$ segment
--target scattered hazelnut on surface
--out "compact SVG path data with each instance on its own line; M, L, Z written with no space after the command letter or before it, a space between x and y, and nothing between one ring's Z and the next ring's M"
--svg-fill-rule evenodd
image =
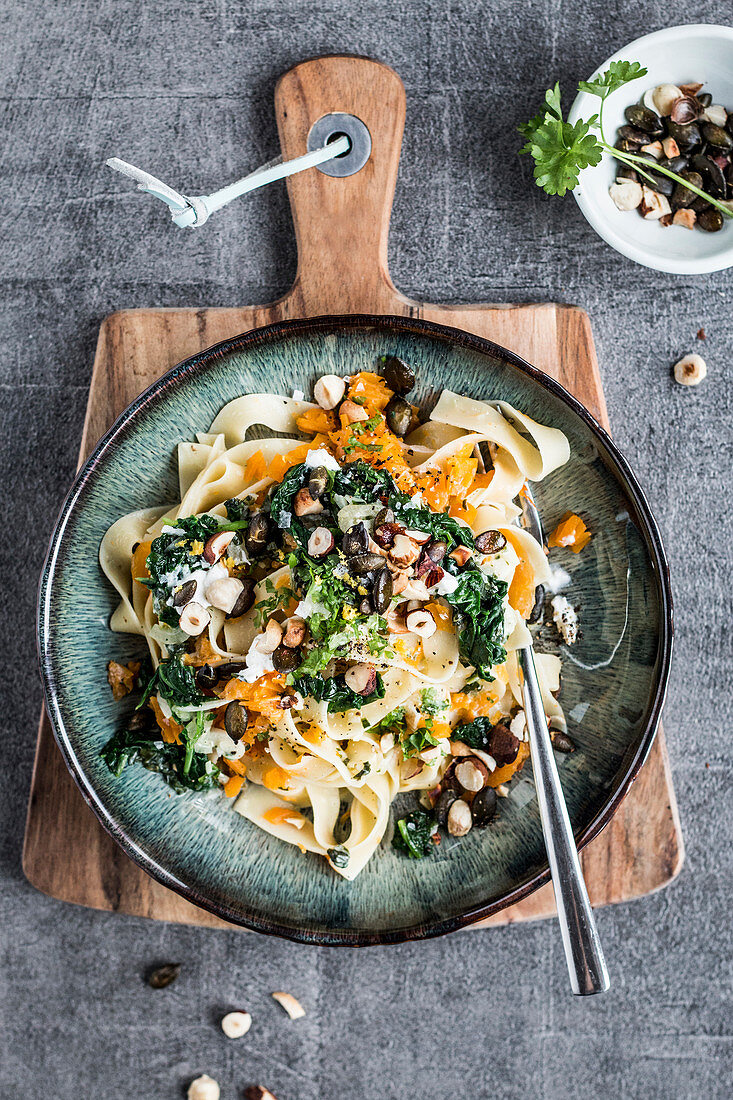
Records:
M255 640L257 644L256 648L262 653L273 653L281 643L283 631L281 625L274 619L270 619L267 624L263 635L257 637Z
M276 1097L265 1087L257 1085L258 1086L249 1086L244 1093L245 1100L276 1100Z
M341 404L339 408L339 416L343 427L353 423L360 422L364 422L369 419L369 415L364 407L354 402L347 398Z
M668 199L663 195L644 185L642 188L642 198L640 206L641 213L646 220L658 220L666 215L671 214L671 208Z
M482 789L487 783L489 776L489 771L484 762L475 757L471 757L462 760L456 766L454 772L456 779L463 789L474 793Z
M296 494L294 498L293 507L294 514L298 517L314 514L318 514L324 510L323 504L317 499L314 500L309 490L308 486L303 486Z
M662 144L660 141L654 141L641 147L640 152L645 153L651 156L655 159L658 160L662 159L664 152Z
M184 607L179 620L180 629L191 636L197 636L201 634L208 625L210 621L210 614L208 610L200 604L192 600Z
M226 1036L233 1039L241 1037L249 1031L252 1023L252 1018L250 1012L234 1011L227 1014L222 1018L221 1023L222 1030Z
M705 361L698 353L690 353L679 360L674 366L673 371L675 380L679 383L686 386L691 386L699 384L706 376L707 372L707 366Z
M402 569L414 563L420 555L420 545L410 537L404 534L397 534L394 538L392 546L389 551L389 558L398 569Z
M323 375L315 384L313 392L315 400L320 407L326 410L333 410L343 398L346 388L345 380L335 375Z
M676 157L680 155L679 147L676 141L673 137L667 137L662 140L662 145L665 157L669 159Z
M335 540L332 533L328 528L319 526L313 530L308 541L308 552L311 557L324 557L334 549L335 545Z
M449 834L454 837L461 837L467 834L471 829L473 824L471 810L468 803L459 798L454 801L450 807L447 817L447 829Z
M357 663L348 668L343 676L347 687L356 693L365 696L371 694L375 689L377 685L377 676L376 669L369 665L364 663Z
M419 609L408 612L405 620L408 631L416 634L420 637L426 639L432 636L437 630L437 625L433 616L430 612L425 609Z
M212 606L227 613L233 611L245 587L240 579L233 577L226 577L211 582L206 588L206 597Z
M689 208L681 208L675 212L671 223L692 230L697 219L696 212Z
M234 537L234 531L225 531L214 534L208 538L204 546L203 555L204 560L210 564L214 564L223 554Z
M188 1100L219 1100L220 1096L220 1087L218 1083L206 1074L205 1074L192 1081L188 1089L187 1094Z
M292 648L296 648L302 644L307 636L308 630L307 623L301 618L296 616L292 616L285 622L285 632L283 638L283 644L288 647Z
M291 1019L297 1019L306 1015L305 1010L297 999L292 995L286 992L277 991L272 993L272 997L277 1001L286 1012Z

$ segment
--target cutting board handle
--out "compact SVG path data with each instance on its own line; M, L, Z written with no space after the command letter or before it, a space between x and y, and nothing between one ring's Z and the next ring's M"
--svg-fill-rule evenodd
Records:
M283 316L310 316L329 313L366 312L393 312L402 299L389 279L387 256L388 232L405 119L405 89L398 75L389 67L377 61L351 56L328 56L301 63L282 75L275 89L275 108L283 155L287 160L306 153L309 129L324 115L340 112L357 116L368 128L373 146L366 165L352 176L337 178L312 169L289 178L287 183L295 227L299 265L294 286L280 303Z

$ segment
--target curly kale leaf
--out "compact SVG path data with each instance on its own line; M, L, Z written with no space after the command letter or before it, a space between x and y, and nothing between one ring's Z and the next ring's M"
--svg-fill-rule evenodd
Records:
M225 503L225 507L228 519L231 521L250 520L250 505L246 500L237 497L228 499Z
M206 701L206 697L196 687L193 667L183 664L176 656L161 661L145 687L137 709L143 707L148 701L153 692L157 691L172 706L196 706Z
M444 597L454 608L454 618L458 631L459 652L462 659L474 667L479 677L487 682L493 680L491 667L506 661L506 651L504 645L504 609L503 602L508 590L507 583L485 574L476 568L467 568L457 574L459 582L457 589Z
M356 693L347 686L343 675L338 675L328 679L318 676L304 676L298 679L297 687L304 695L309 695L317 701L328 701L328 712L343 712L347 710L359 710L367 704L385 696L385 687L381 675L377 673L377 681L375 689L370 695L364 696Z
M409 497L399 491L391 475L385 470L377 469L360 459L344 466L335 474L332 486L332 493L345 497L352 498L356 502L372 503L378 498L385 502L389 501L390 507L408 502Z
M152 543L146 562L149 578L136 578L153 592L154 610L160 621L172 627L179 627L179 617L175 609L166 602L176 584L169 579L177 574L182 577L201 567L201 555L207 539L218 531L227 530L237 530L247 525L248 519L240 519L224 524L217 516L205 515L180 518L172 522L173 531L160 534Z
M452 740L461 742L474 749L478 749L488 752L490 739L493 725L489 718L480 715L472 722L456 727L451 736Z
M432 838L437 828L437 823L433 814L426 810L419 809L410 813L403 818L397 821L397 829L392 841L393 846L399 850L407 853L410 858L421 859L428 855L434 848Z

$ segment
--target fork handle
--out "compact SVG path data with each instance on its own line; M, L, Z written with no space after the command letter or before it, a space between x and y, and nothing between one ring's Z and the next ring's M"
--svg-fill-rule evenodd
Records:
M524 675L524 707L530 739L531 758L545 843L550 867L562 939L573 993L582 996L605 992L611 985L583 875L554 756L531 647L520 649L520 658Z

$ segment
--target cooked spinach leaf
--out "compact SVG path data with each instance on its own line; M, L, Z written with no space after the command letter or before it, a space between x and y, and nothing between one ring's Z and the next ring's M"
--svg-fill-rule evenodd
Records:
M144 689L142 697L137 707L138 710L146 704L152 694L156 691L172 706L196 706L207 699L197 688L192 666L183 664L176 656L161 661Z
M425 809L417 809L397 821L397 829L392 841L393 846L399 850L406 852L410 858L420 859L431 853L434 847L432 837L436 830L437 824L434 815Z
M488 748L493 725L489 718L484 716L479 716L471 722L455 728L451 736L452 740L461 742L474 749L478 749L488 752Z
M206 514L176 519L171 525L174 530L160 534L152 543L146 562L149 578L136 578L153 592L154 610L159 620L176 629L179 625L179 616L176 610L166 602L176 584L175 577L183 578L187 574L201 567L204 545L209 537L219 531L237 530L247 525L249 519L240 519L225 524L217 517Z
M158 772L167 783L177 791L191 790L200 791L216 787L218 783L219 769L212 765L205 754L193 753L186 769L187 746L164 743L158 740L159 731L147 732L123 730L113 736L102 749L100 755L115 776L119 776L127 765L139 763L148 770Z
M399 491L392 477L386 470L377 469L360 459L342 467L335 475L331 491L338 495L351 498L358 502L372 503L378 498L382 498L385 504L389 498L390 507L394 504L406 504L410 498Z
M308 544L309 532L305 525L293 512L294 499L300 489L305 485L309 475L309 468L302 463L289 469L280 484L273 492L270 498L270 514L273 521L278 527L287 530L304 550ZM285 516L289 522L286 527Z
M402 507L397 501L390 501L390 505L395 513L395 519L409 528L420 531L429 532L434 540L445 541L449 552L457 546L462 545L473 549L474 541L471 530L445 513L437 513L427 508ZM450 559L444 560L444 567L451 565Z
M245 500L241 498L230 498L225 503L225 507L227 514L227 518L231 521L248 520L251 518L250 513L249 503Z
M440 740L435 738L432 732L432 720L428 719L425 725L406 735L401 738L401 746L405 757L411 757L431 747L439 746Z
M385 696L385 688L381 675L377 672L377 682L374 692L367 696L360 695L348 688L343 675L338 675L328 679L318 676L303 676L297 680L297 687L304 695L309 695L317 701L328 701L328 712L341 712L352 709L358 710L363 706Z
M504 629L504 611L503 602L508 589L507 583L485 574L475 567L467 567L457 574L459 583L455 591L444 597L454 608L454 618L458 631L459 651L461 658L473 665L479 678L489 682L493 680L491 669L493 665L504 663L506 658L503 635Z

